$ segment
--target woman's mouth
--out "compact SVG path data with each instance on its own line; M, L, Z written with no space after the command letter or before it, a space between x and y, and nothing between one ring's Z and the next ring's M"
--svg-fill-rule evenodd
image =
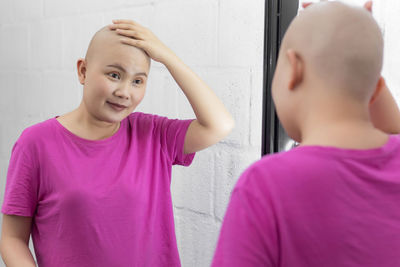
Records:
M123 105L122 105L115 103L114 103L107 101L107 105L108 103L113 109L117 111L121 111L125 109L126 108L128 107Z

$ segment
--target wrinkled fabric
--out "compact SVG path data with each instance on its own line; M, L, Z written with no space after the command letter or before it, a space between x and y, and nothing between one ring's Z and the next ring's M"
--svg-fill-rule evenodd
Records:
M315 146L305 146L296 148L290 151L264 157L245 171L235 186L223 223L212 266L245 267L249 266L282 267L335 267L339 266L354 267L387 267L400 266L400 136L392 135L384 146L374 149L362 150Z
M13 147L8 172L2 212L6 214L33 217L32 236L38 267L66 267L77 266L81 267L180 266L175 234L170 188L172 164L189 166L195 154L184 154L183 150L185 135L192 120L171 120L164 117L136 112L130 115L122 121L119 130L111 137L100 140L89 140L78 137L61 125L55 117L25 129Z

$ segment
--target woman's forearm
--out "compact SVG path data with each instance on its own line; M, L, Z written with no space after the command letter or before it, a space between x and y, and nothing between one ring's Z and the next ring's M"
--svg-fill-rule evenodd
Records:
M28 245L22 240L15 238L9 238L5 240L2 240L1 249L1 256L4 262L7 267L36 267L36 264Z
M187 66L177 57L175 55L169 60L163 62L187 98L191 105L198 121L201 125L217 133L222 133L222 135L229 133L234 123L231 115L221 101L211 89Z

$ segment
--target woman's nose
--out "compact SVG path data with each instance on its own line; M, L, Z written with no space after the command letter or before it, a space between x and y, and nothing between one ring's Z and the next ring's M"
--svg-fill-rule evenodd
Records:
M121 82L115 92L115 95L122 98L129 98L129 96L130 84L126 82L122 83Z

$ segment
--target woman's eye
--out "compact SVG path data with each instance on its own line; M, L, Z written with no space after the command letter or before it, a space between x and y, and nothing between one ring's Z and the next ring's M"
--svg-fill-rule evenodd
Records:
M115 79L119 79L120 78L119 74L115 73L109 73L109 76Z
M140 79L137 79L133 81L135 82L133 83L137 84L141 84L144 82Z

